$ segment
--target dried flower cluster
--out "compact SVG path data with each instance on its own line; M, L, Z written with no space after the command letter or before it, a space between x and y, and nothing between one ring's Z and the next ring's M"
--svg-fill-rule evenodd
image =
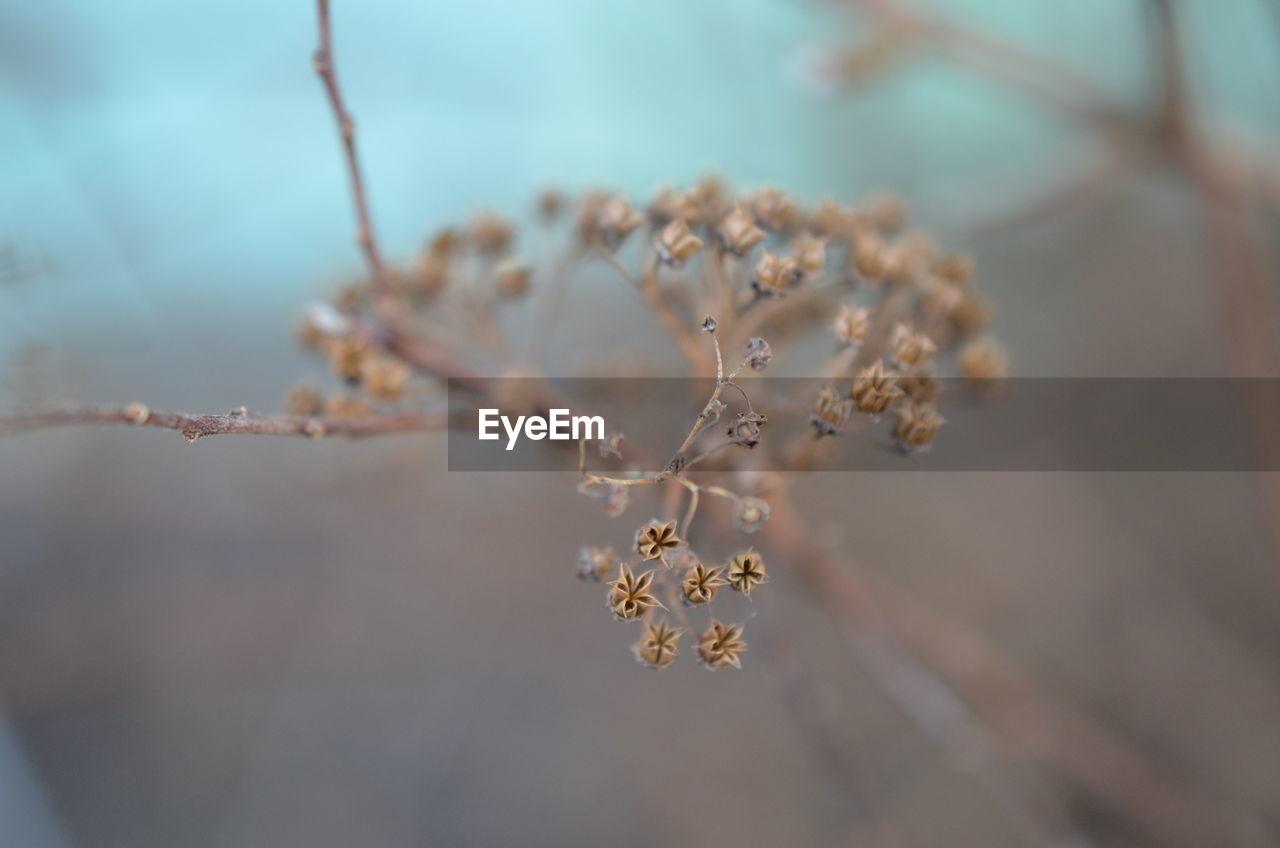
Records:
M642 623L634 654L643 664L660 669L674 661L685 633L697 642L697 656L710 668L739 667L746 646L741 626L710 618L695 627L689 615L729 594L747 600L768 581L763 555L737 545L712 558L691 546L688 535L725 538L693 524L700 502L711 498L726 504L719 531L754 533L769 520L768 474L746 472L780 456L802 464L821 438L862 431L887 421L885 436L902 453L929 449L947 422L937 409L942 357L954 362L957 374L980 382L1004 375L1006 358L996 343L982 335L992 312L972 285L973 265L968 256L943 252L926 236L906 229L902 203L887 197L856 208L828 200L811 209L773 187L737 195L712 177L684 190L665 188L641 205L622 195L590 190L577 197L547 190L536 201L539 238L561 244L559 259L534 264L521 257L517 224L492 212L481 212L467 224L433 232L416 258L390 273L392 319L415 328L414 335L454 351L476 346L515 375L536 375L538 355L547 342L554 311L529 323L526 339L517 339L498 317L502 306L541 295L552 308L564 303L571 281L591 265L628 283L683 357L689 376L715 375L714 391L690 422L688 436L656 473L587 471L582 451L580 491L602 502L612 518L626 513L638 486L685 493L689 502L680 516L668 497L666 515L635 528L627 559L607 547L583 547L576 574L586 581L606 581L606 603L614 619ZM321 419L367 414L403 400L412 389L410 356L378 335L389 303L370 284L357 283L307 314L300 337L325 358L342 387L327 394L307 384L289 394L289 410ZM786 404L752 400L759 392L750 377L781 368L802 376L822 375L816 396ZM795 357L796 340L825 330L833 336L834 350L827 362L807 363ZM793 409L803 407L797 433L767 408ZM613 433L598 453L622 461L621 435ZM531 409L540 403L535 393L515 399Z

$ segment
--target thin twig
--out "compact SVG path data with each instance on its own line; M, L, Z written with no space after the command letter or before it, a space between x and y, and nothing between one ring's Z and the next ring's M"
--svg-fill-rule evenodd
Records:
M254 415L243 409L224 414L192 414L151 410L143 404L135 403L123 406L74 408L26 414L11 414L0 416L0 436L31 430L90 425L115 425L122 424L175 430L192 442L206 436L232 434L287 436L357 438L406 433L444 430L453 422L449 413L414 411L344 417L324 417L289 415Z

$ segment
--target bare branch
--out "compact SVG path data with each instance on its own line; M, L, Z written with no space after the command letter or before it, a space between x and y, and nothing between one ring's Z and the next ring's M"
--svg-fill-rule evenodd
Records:
M179 431L190 443L206 436L229 434L296 436L311 438L359 438L404 433L438 431L446 429L452 421L448 413L415 411L345 417L320 417L289 415L264 416L251 414L243 408L226 414L200 415L173 412L153 411L140 402L123 406L105 407L85 407L25 414L0 415L0 436L31 430L78 426L126 424Z
M317 0L319 45L314 54L314 69L321 78L340 132L351 183L357 221L357 241L366 260L374 293L379 301L386 302L393 296L392 285L382 258L366 197L365 185L356 147L356 129L354 120L346 107L337 76L332 45L329 0Z

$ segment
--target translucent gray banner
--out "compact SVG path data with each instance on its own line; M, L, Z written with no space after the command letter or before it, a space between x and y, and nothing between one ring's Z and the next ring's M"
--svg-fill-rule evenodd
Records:
M981 383L958 379L938 379L920 390L945 420L927 445L910 446L901 418L924 414L907 395L898 396L890 410L877 416L857 410L850 379L792 378L747 378L721 388L720 399L725 405L682 453L678 451L715 389L714 380L665 378L499 378L449 383L449 403L458 425L447 437L450 471L574 471L581 461L588 470L605 473L627 471L660 472L673 462L708 470L730 466L789 471L1280 471L1280 379L1180 378L1013 378ZM815 403L825 386L837 404L850 400L853 408L836 435L820 435L832 417L814 416ZM734 427L750 409L760 416L758 444L749 448ZM622 433L618 458L596 438L602 429L606 438ZM573 438L574 417L583 441Z

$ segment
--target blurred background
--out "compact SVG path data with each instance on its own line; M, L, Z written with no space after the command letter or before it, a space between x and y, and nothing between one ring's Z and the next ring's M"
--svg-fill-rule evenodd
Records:
M1151 845L1160 840L1019 750L996 744L971 757L922 733L780 561L754 611L746 670L710 674L685 661L658 676L635 666L592 588L571 579L578 545L626 543L595 506L545 474L449 475L440 436L355 443L219 438L191 446L167 432L106 429L36 433L0 440L0 844L17 846L642 845ZM1267 0L1174 3L1198 147L1216 163L1198 172L1164 106L1157 4L1136 0L1035 4L1014 0L820 3L816 0L335 2L336 49L387 254L406 259L429 230L488 206L519 216L541 187L605 185L641 194L715 170L736 185L777 184L810 201L897 189L919 223L949 246L972 250L1017 375L1272 376L1280 188L1280 6ZM324 368L296 350L290 332L299 309L360 271L337 135L309 59L317 37L311 3L0 0L0 409L139 399L168 410L275 409L295 378ZM813 474L798 494L820 543L993 642L1051 698L1127 741L1157 771L1222 812L1240 845L1280 841L1280 577L1267 496L1278 474ZM617 285L587 304L630 304ZM561 340L563 362L588 352Z

